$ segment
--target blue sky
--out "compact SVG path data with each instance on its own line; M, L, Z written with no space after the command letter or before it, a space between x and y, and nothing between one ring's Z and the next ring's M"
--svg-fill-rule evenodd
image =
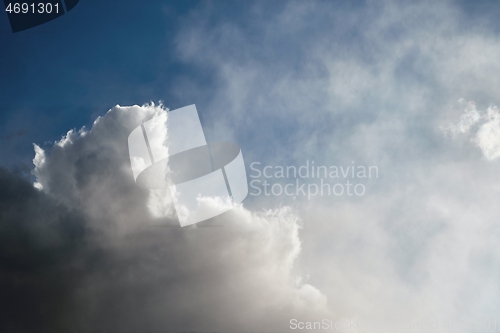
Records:
M266 8L258 13L259 19L269 22L288 4L280 0L269 3L245 1L222 2L172 1L150 1L145 5L138 1L122 1L117 5L111 1L88 1L79 3L77 10L44 25L15 34L11 34L6 15L0 17L2 53L0 85L2 91L1 100L0 127L4 136L0 151L2 164L7 166L29 163L32 142L54 141L69 129L91 124L94 119L116 104L128 105L163 100L169 108L181 107L188 103L199 103L202 121L209 123L211 118L207 113L224 113L209 109L205 102L213 97L220 74L216 69L204 66L202 61L183 60L176 50L179 32L202 23L208 30L221 24L233 25L248 36L259 38L261 25L256 22L255 7ZM309 19L313 24L304 30L287 34L278 33L272 50L255 50L239 52L227 44L228 59L235 63L244 63L248 60L274 64L279 57L283 70L276 69L276 75L282 75L300 65L308 35L344 25L343 18L339 16L337 21L328 20L327 13L313 13ZM464 29L484 26L492 32L500 29L496 18L499 10L493 1L456 3L462 15L460 26ZM339 48L352 47L354 52L366 44L358 29L364 25L360 17L357 25L341 32L333 31L329 42L337 44ZM362 12L368 6L362 1L348 3L332 2L330 9L344 13ZM283 130L292 130L299 125L291 121Z
M30 142L41 142L58 138L70 128L90 125L97 115L101 115L116 104L141 104L149 101L170 100L169 87L180 73L189 73L190 69L172 56L172 43L182 18L197 3L188 1L170 3L149 1L147 6L140 2L122 1L119 5L110 1L83 1L77 6L75 14L71 12L58 19L41 26L14 34L10 33L6 15L2 15L1 22L2 66L1 73L2 102L1 123L2 133L24 132L23 136L2 144L2 164L27 163ZM181 107L181 100L173 104Z

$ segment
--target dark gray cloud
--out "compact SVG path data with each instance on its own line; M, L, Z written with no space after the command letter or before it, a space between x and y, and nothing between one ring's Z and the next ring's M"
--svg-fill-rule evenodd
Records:
M69 209L33 188L32 184L4 169L0 169L0 286L1 292L0 313L1 330L5 332L62 332L67 331L73 302L73 291L80 282L84 263L89 252L85 240L88 235L84 216L80 212Z

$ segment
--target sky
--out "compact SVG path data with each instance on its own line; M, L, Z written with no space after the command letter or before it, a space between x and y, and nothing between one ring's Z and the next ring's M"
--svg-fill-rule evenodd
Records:
M500 4L494 1L147 1L81 0L73 10L46 24L12 34L7 15L0 15L0 295L0 331L13 332L163 332L167 331L256 332L316 331L339 332L498 332L500 321L499 181L500 141ZM127 144L128 134L147 120L195 103L207 141L236 142L242 149L250 192L242 204L215 218L189 227L179 227L170 193L139 188L133 178ZM279 171L313 165L336 171L338 176L282 176ZM338 327L307 329L307 323L339 323ZM207 209L217 209L221 202L207 202ZM357 172L376 169L369 177Z

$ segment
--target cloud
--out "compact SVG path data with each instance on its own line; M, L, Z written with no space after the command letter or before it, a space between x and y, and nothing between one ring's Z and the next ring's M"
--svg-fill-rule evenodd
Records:
M255 2L228 18L210 6L201 7L185 20L185 24L177 37L177 53L180 60L215 77L213 87L189 88L194 94L199 90L211 89L204 108L213 112L213 128L206 127L212 137L232 136L249 147L259 160L265 158L276 164L284 162L282 156L302 162L305 156L318 156L338 163L338 159L387 159L389 153L403 155L409 148L422 149L426 146L439 146L441 139L437 127L443 119L440 111L462 96L477 96L476 101L483 103L495 102L499 78L491 74L499 71L500 44L496 35L490 30L478 25L468 29L469 19L456 3L450 2L439 3L428 1L404 5L394 1L367 2L349 6L317 1L306 5L293 2L284 2L270 9ZM425 135L406 136L407 132L425 132ZM293 152L277 155L275 151L286 151L293 146Z
M157 216L150 211L150 192L135 185L128 155L127 137L131 130L147 119L167 113L163 107L150 104L145 106L115 107L95 121L91 129L73 130L49 147L42 148L35 145L34 172L36 179L34 187L2 171L0 205L9 209L1 209L2 247L8 255L2 258L3 287L18 286L7 295L13 299L22 296L8 312L10 318L2 324L5 330L34 331L30 324L22 324L21 318L36 317L32 325L40 332L53 332L109 330L115 332L129 331L260 330L286 330L291 317L304 316L321 318L329 315L326 297L319 290L308 284L293 267L302 248L299 238L300 220L292 209L284 206L269 210L251 211L240 205L207 223L181 229L172 214ZM222 203L203 200L205 210ZM37 297L33 305L22 307L30 296ZM50 316L44 317L45 311L50 311Z
M153 105L114 108L94 123L92 130L71 131L53 147L36 147L35 170L39 192L66 210L77 212L86 228L83 258L74 256L79 278L64 293L74 312L59 314L63 321L81 329L137 330L286 330L291 317L305 320L346 318L408 324L439 317L441 329L446 320L457 322L465 317L474 322L497 319L500 300L490 280L499 281L498 225L500 184L495 163L487 163L443 137L439 126L457 118L447 106L461 96L472 97L481 105L497 101L500 87L499 75L500 41L491 29L468 21L468 17L454 2L420 2L408 5L385 1L351 5L322 2L283 2L271 8L255 2L229 14L210 3L193 9L181 22L176 51L180 61L195 69L172 88L184 100L202 100L207 131L213 141L228 139L240 143L246 160L272 165L300 165L313 158L318 165L350 165L351 161L378 166L380 177L367 185L367 194L359 199L318 197L310 201L295 200L292 210L286 206L265 210L284 198L258 198L203 225L187 229L178 228L165 192L149 192L134 185L126 144L128 133L139 124L164 110ZM464 116L447 131L470 138L491 159L497 158L498 109L484 112L467 103ZM212 85L195 84L198 73L202 83L210 76ZM309 271L308 280L299 278L302 271Z
M81 212L69 209L43 193L38 191L29 183L0 167L0 287L2 295L0 310L1 330L5 332L63 332L71 324L70 320L73 292L82 281L81 276L85 273L82 264L91 253L86 249L88 230L85 217Z
M326 295L336 316L392 323L397 319L406 324L428 318L457 321L466 317L474 321L497 318L496 310L500 300L485 276L498 278L500 257L494 243L499 240L497 220L500 185L495 163L486 163L475 154L468 154L452 140L443 138L440 125L456 120L456 113L447 107L462 96L476 100L479 105L498 102L499 77L491 74L499 72L500 43L494 27L480 24L456 2L418 2L403 5L395 0L349 4L319 2L284 2L270 9L256 2L228 17L209 6L199 8L188 18L177 40L179 59L216 78L205 103L213 120L211 132L214 137L233 136L244 148L248 162L257 161L264 165L303 165L307 159L322 165L350 165L351 161L379 166L380 178L367 183L367 194L358 200L350 198L317 197L312 200L261 197L256 205L272 205L273 200L293 204L304 221L303 252L297 263L310 272L310 281ZM452 131L470 136L488 160L497 157L497 110L482 112L466 105L469 110Z
M500 157L500 111L498 107L493 105L489 106L485 112L477 110L476 104L472 101L467 102L463 99L459 99L459 103L466 104L464 114L460 117L460 121L455 125L451 125L442 128L443 132L455 136L461 134L467 135L473 143L479 147L487 161L492 161Z

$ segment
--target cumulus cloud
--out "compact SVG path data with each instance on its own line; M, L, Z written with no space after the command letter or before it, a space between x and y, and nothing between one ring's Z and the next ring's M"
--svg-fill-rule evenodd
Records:
M490 161L497 159L500 155L500 111L498 107L494 105L489 106L485 111L478 110L474 101L465 102L465 99L460 99L459 103L466 106L464 113L460 118L460 121L456 124L449 125L448 127L442 127L443 133L455 136L461 134L467 135L474 144L482 151L484 158Z
M321 318L329 315L326 297L317 289L307 283L295 269L294 264L301 250L299 235L301 223L295 211L286 206L253 212L240 205L205 223L181 229L172 214L165 214L160 218L149 210L150 192L135 185L128 154L127 137L131 130L146 120L167 113L163 107L151 104L142 106L114 107L103 117L98 118L90 129L73 130L49 147L35 146L34 173L36 180L34 187L1 170L2 191L0 195L2 238L1 246L8 254L2 258L2 287L16 286L7 296L13 298L22 296L7 313L11 315L2 324L4 328L22 332L40 331L55 332L108 330L113 332L183 330L287 330L290 318L304 316ZM36 321L21 325L23 318L34 313ZM206 209L222 203L203 201ZM31 296L36 298L33 304L22 308Z

